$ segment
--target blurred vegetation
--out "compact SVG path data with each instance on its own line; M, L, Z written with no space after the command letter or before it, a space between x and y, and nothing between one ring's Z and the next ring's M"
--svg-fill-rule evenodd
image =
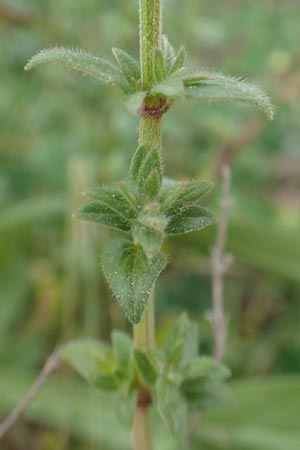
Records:
M190 428L196 432L191 444L194 449L217 450L298 450L300 440L300 198L299 107L300 77L299 32L300 8L297 0L226 1L208 0L165 0L165 31L177 46L184 42L195 67L206 66L244 77L263 86L273 98L278 111L271 125L250 108L230 106L179 104L164 118L166 169L168 174L177 178L202 177L217 183L211 199L217 212L219 199L218 169L224 159L232 164L234 205L227 248L235 256L235 262L226 280L225 293L230 330L225 361L233 370L233 401L226 409L209 413L202 418L193 418ZM98 255L107 233L102 229L74 221L71 214L81 202L81 193L89 184L113 181L124 176L136 143L138 120L127 113L116 93L94 82L55 67L24 73L23 66L29 57L42 48L57 45L79 46L108 57L113 45L138 55L137 2L110 0L59 0L8 0L0 3L1 68L0 111L0 417L4 417L22 396L56 342L77 336L91 335L109 339L111 328L128 328L101 277ZM21 423L17 424L0 445L1 450L44 449L87 449L128 450L127 432L114 420L114 398L96 393L63 369L46 387ZM206 317L211 305L210 268L209 254L216 233L213 227L205 231L169 241L166 249L173 257L160 282L157 294L158 341L162 337L180 310L187 309L199 325L203 355L212 351L212 333ZM175 444L157 427L157 449L178 450Z

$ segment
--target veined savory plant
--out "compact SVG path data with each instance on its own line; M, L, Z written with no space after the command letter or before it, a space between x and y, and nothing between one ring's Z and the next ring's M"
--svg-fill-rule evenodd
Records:
M61 350L61 356L89 382L100 389L114 390L118 392L120 409L126 409L125 418L131 429L133 447L137 450L148 450L152 448L149 414L150 408L155 407L171 433L178 435L184 433L184 424L189 410L201 410L218 402L222 396L222 386L229 373L228 369L212 358L198 356L197 327L189 321L186 315L181 316L159 349L155 344L154 313L154 288L158 277L166 266L168 258L161 250L164 240L170 236L196 231L216 222L216 216L201 205L201 199L211 188L211 183L202 180L178 181L165 178L162 151L162 116L170 110L176 100L183 98L201 102L215 101L245 103L251 105L264 112L268 119L272 119L274 110L269 98L259 87L236 78L202 69L192 70L187 68L185 51L183 45L176 51L162 32L162 9L161 0L139 0L140 60L137 61L123 50L113 48L114 63L81 50L59 47L43 50L33 57L26 66L26 71L44 63L57 64L95 78L104 83L117 87L125 96L125 103L129 111L139 116L140 120L138 147L133 155L126 179L107 186L91 187L86 193L87 201L76 214L77 219L91 221L114 230L111 240L102 253L102 269L111 289L126 317L133 325L133 338L121 331L113 331L111 346L93 339L79 340L65 344Z

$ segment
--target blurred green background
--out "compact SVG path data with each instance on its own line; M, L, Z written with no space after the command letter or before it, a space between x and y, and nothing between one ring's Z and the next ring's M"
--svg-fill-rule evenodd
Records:
M299 450L300 446L300 134L300 64L299 41L300 3L296 0L186 0L164 0L164 30L176 47L185 42L191 64L242 76L261 85L272 97L277 109L274 122L270 124L252 108L238 106L179 103L164 117L166 173L175 178L201 177L212 180L217 185L209 200L218 212L220 187L218 169L223 160L230 161L233 173L233 206L227 247L236 259L225 281L225 301L230 324L225 361L232 370L233 401L224 408L190 419L191 449L199 450ZM107 235L105 229L72 220L72 212L81 204L81 192L89 185L112 181L124 177L136 144L138 120L127 113L118 94L95 81L71 74L57 67L46 67L26 74L22 68L29 57L42 48L57 45L79 46L110 58L110 48L117 45L138 56L137 1L105 0L9 0L0 3L0 306L0 420L4 417L22 397L56 343L76 336L93 335L109 340L112 327L129 329L101 276L98 255ZM129 450L127 431L115 421L113 397L96 392L64 368L49 381L33 405L0 444L0 450L89 450ZM170 240L165 248L172 258L157 287L157 338L163 336L180 311L186 309L199 324L201 354L211 354L213 346L212 331L206 318L211 306L210 251L217 231L212 227L205 231ZM157 450L182 450L156 423L155 436Z

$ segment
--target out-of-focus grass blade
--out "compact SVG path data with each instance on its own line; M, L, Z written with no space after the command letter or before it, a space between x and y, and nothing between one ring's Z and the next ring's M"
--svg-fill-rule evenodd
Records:
M233 383L232 388L235 401L231 408L227 407L209 412L203 416L198 439L195 449L202 448L214 450L299 450L300 434L299 420L300 414L300 377L275 377L268 379L250 379Z
M252 221L245 221L233 219L230 224L227 242L227 250L233 254L236 261L244 263L260 270L265 270L275 275L299 282L300 278L300 230L293 230L276 227L276 225L266 222L259 223ZM176 245L181 243L192 251L198 253L202 250L208 250L213 244L215 236L215 231L214 227L209 227L202 232L184 236L176 240Z
M56 197L50 197L32 198L20 201L1 211L0 220L0 233L13 230L19 227L36 222L36 223L47 220L52 216L60 215L64 210L66 205L66 201L65 197L61 195L57 195Z

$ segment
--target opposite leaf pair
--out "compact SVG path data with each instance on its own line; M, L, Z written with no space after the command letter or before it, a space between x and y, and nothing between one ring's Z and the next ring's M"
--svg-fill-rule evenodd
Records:
M91 76L102 82L119 87L126 96L125 103L129 110L135 114L142 114L145 101L150 98L160 105L166 106L161 108L161 114L167 111L176 98L185 98L203 102L219 101L224 102L245 103L251 105L264 112L268 119L272 120L274 113L274 108L267 94L256 85L224 74L201 69L194 71L185 69L185 51L182 46L177 52L171 45L164 35L161 44L161 48L156 49L154 53L153 70L153 83L145 90L142 86L140 64L126 52L115 47L112 51L118 65L116 65L100 57L91 54L83 50L56 47L40 51L25 66L26 71L38 65L46 63L58 64L83 74Z
M130 426L136 394L137 387L142 381L145 391L149 391L149 399L153 397L155 407L171 433L178 436L184 432L187 411L193 409L202 410L224 401L226 397L226 390L224 382L230 374L227 368L211 358L198 356L198 331L196 325L190 323L186 315L182 314L169 333L162 346L158 349L150 349L146 352L133 347L132 339L124 332L114 331L112 335L112 347L97 340L87 339L71 342L62 347L61 352L63 359L86 379L91 384L98 388L117 391L122 397L122 401L127 409L127 425Z

